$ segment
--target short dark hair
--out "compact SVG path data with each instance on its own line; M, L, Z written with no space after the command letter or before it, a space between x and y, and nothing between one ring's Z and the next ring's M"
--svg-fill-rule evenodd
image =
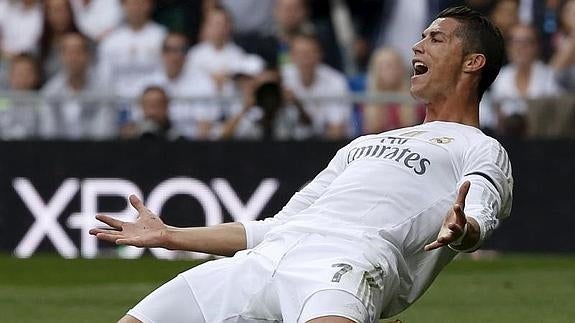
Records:
M484 16L478 12L463 6L448 8L438 14L437 18L452 18L458 21L461 25L456 32L457 36L461 38L463 42L463 54L479 53L484 55L486 59L486 63L482 70L478 89L479 99L483 94L495 80L502 66L505 54L504 41L500 31L495 25Z
M66 37L70 37L72 36L77 37L81 40L83 44L84 50L90 54L92 54L94 47L94 45L90 39L85 35L79 32L67 32L60 38L63 39ZM60 43L60 48L62 47L62 43Z
M291 36L291 42L293 43L296 39L300 39L309 41L314 43L320 51L323 51L322 45L320 40L316 34L312 32L298 32Z
M143 90L141 94L140 99L143 99L144 96L151 92L157 92L161 93L164 97L167 103L171 102L170 101L170 97L165 88L159 85L149 85Z
M36 83L34 87L34 91L35 90L39 89L43 82L43 71L40 63L37 57L31 53L24 52L16 55L10 59L9 63L10 69L15 65L20 63L29 64L33 69L36 76Z
M178 37L184 40L185 42L185 52L186 50L186 53L190 46L190 42L189 38L185 33L177 31L170 31L164 38L163 42L162 43L162 50L164 51L167 47L167 42L170 37Z

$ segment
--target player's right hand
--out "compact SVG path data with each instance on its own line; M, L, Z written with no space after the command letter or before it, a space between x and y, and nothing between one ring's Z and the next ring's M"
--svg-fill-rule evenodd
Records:
M89 231L90 234L94 235L99 239L115 243L119 245L131 245L139 247L160 247L164 245L168 226L161 220L159 216L151 212L138 197L132 194L129 198L130 203L138 212L138 216L135 222L126 222L104 215L97 215L96 219L110 226L110 229L106 229L94 228Z

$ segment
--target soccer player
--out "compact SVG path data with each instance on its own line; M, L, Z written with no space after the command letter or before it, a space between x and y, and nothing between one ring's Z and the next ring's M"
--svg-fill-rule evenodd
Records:
M412 94L426 104L427 117L422 125L360 137L338 151L327 167L309 184L293 196L284 208L271 219L197 228L176 228L165 225L158 216L151 213L136 196L131 196L130 201L140 214L135 223L128 223L102 215L97 218L114 229L93 229L91 233L104 240L143 247L161 247L235 256L209 262L184 272L143 299L119 322L343 322L376 322L379 317L389 317L407 308L428 288L438 273L457 253L476 250L510 212L512 189L511 169L506 152L496 140L486 136L479 130L478 107L482 94L498 74L503 54L502 38L496 28L481 15L464 7L444 10L423 33L422 38L414 47Z

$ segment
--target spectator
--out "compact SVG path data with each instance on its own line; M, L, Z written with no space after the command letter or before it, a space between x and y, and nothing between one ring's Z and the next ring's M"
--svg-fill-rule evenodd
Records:
M340 139L346 137L349 131L348 125L351 111L351 106L346 100L350 94L345 77L339 72L330 67L322 64L322 50L319 41L313 36L301 34L293 37L291 45L291 57L294 63L285 66L282 70L282 79L287 89L293 92L296 98L303 102L304 109L310 116L313 123L314 135L329 139Z
M266 62L268 68L276 68L290 62L289 57L289 43L293 35L304 32L309 33L315 32L315 28L309 18L310 12L306 0L265 0L233 1L223 1L224 7L229 8L235 21L234 28L234 39L238 45L250 53L254 53L262 57ZM256 19L252 19L253 15L253 10L249 11L247 9L250 5L254 6L256 5L261 6L263 1L265 7L257 12L261 15ZM251 13L250 19L245 19L240 16L240 11ZM268 19L271 19L271 26L264 28L264 26L269 24ZM254 28L258 28L259 32L254 32Z
M58 58L61 38L67 33L78 32L78 29L75 23L71 6L68 0L46 0L44 3L44 21L42 33L39 41L40 59L45 76L49 78L55 75L62 67Z
M424 120L425 111L413 101L405 102L410 97L407 78L408 74L404 61L397 50L389 47L384 47L377 50L373 55L370 64L368 74L368 95L375 98L384 99L386 95L400 95L399 101L382 103L376 102L370 103L365 106L363 118L364 133L378 133L389 130L417 124Z
M526 130L523 118L527 108L525 99L529 99L560 94L560 88L556 82L553 70L548 66L539 60L539 45L538 36L535 28L530 25L519 24L511 28L507 45L507 53L511 63L503 67L498 77L493 84L492 89L493 100L499 107L499 112L504 132L521 135Z
M280 67L291 62L289 55L289 44L294 36L303 33L310 34L314 32L314 27L309 18L309 9L304 0L277 0L274 10L274 15L276 23L276 33L279 41L278 62Z
M42 137L48 139L91 139L100 140L114 137L117 132L117 114L101 96L106 92L103 83L93 68L89 46L89 40L85 37L78 33L69 33L62 36L60 42L59 55L63 68L59 73L50 79L42 89L42 94L45 98L45 103L40 112L40 132Z
M41 80L39 64L33 56L26 54L19 54L12 58L9 68L9 85L8 89L16 97L3 98L0 102L0 139L5 140L13 140L28 139L35 136L37 132L37 100L25 96L31 91L37 90ZM24 95L22 98L18 95Z
M277 66L278 50L278 43L274 33L274 29L275 23L273 13L277 0L221 0L221 4L230 14L234 23L233 30L233 41L247 52L258 55L264 59L268 68L274 68Z
M191 49L188 55L188 68L192 69L200 69L210 74L216 83L219 93L229 95L233 94L233 84L231 81L231 77L236 74L241 73L251 75L255 75L263 70L263 61L258 56L246 54L242 49L232 42L230 40L232 29L231 19L228 13L223 9L219 8L215 8L208 11L201 32L202 41Z
M120 25L123 17L121 5L119 0L70 0L74 14L75 22L81 32L92 40L92 41L99 42L107 35Z
M556 49L551 61L551 65L558 75L558 80L564 88L571 92L575 91L575 0L567 0L562 3L558 12L559 18L559 30L556 36Z
M533 25L537 30L539 35L541 47L541 55L544 61L548 61L550 59L553 49L551 45L553 35L557 32L558 14L558 8L561 0L519 0L518 16L521 23Z
M0 56L9 58L20 53L29 53L37 51L36 45L42 29L42 11L40 2L37 0L6 0L0 3Z
M152 77L150 83L162 86L171 97L169 113L174 126L184 137L191 139L203 139L207 138L213 123L220 114L217 105L211 103L205 99L211 97L216 98L217 94L216 86L209 74L199 69L185 69L186 54L189 47L189 42L186 36L180 33L171 33L166 36L162 48L163 69ZM196 101L189 102L190 97Z
M180 135L172 125L169 116L169 98L166 92L162 87L156 86L150 86L145 88L140 98L140 106L142 110L143 118L135 122L130 123L124 126L121 131L121 137L124 139L151 139L174 140L181 139Z
M221 129L221 133L217 134L217 138L228 139L232 138L247 139L280 140L299 140L308 138L312 135L311 118L305 111L301 103L292 95L287 92L282 92L281 80L277 71L268 70L255 77L245 77L242 85L244 101L239 112L224 123Z
M491 21L499 28L505 40L510 37L510 32L513 27L519 23L519 0L495 0L489 16Z
M122 4L126 21L124 25L115 30L103 39L99 48L99 56L101 72L108 85L114 90L113 94L132 101L139 96L146 85L146 80L153 74L161 69L161 47L167 31L161 26L151 21L150 17L154 6L154 0L122 0ZM124 104L122 110L128 108L128 112L132 112L130 104Z

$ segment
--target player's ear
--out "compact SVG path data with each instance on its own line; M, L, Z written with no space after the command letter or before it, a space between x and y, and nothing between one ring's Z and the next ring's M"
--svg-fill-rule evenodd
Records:
M469 54L465 57L463 67L463 71L467 73L471 73L479 71L480 69L484 67L486 63L486 59L485 55L481 54L473 53L474 54Z

